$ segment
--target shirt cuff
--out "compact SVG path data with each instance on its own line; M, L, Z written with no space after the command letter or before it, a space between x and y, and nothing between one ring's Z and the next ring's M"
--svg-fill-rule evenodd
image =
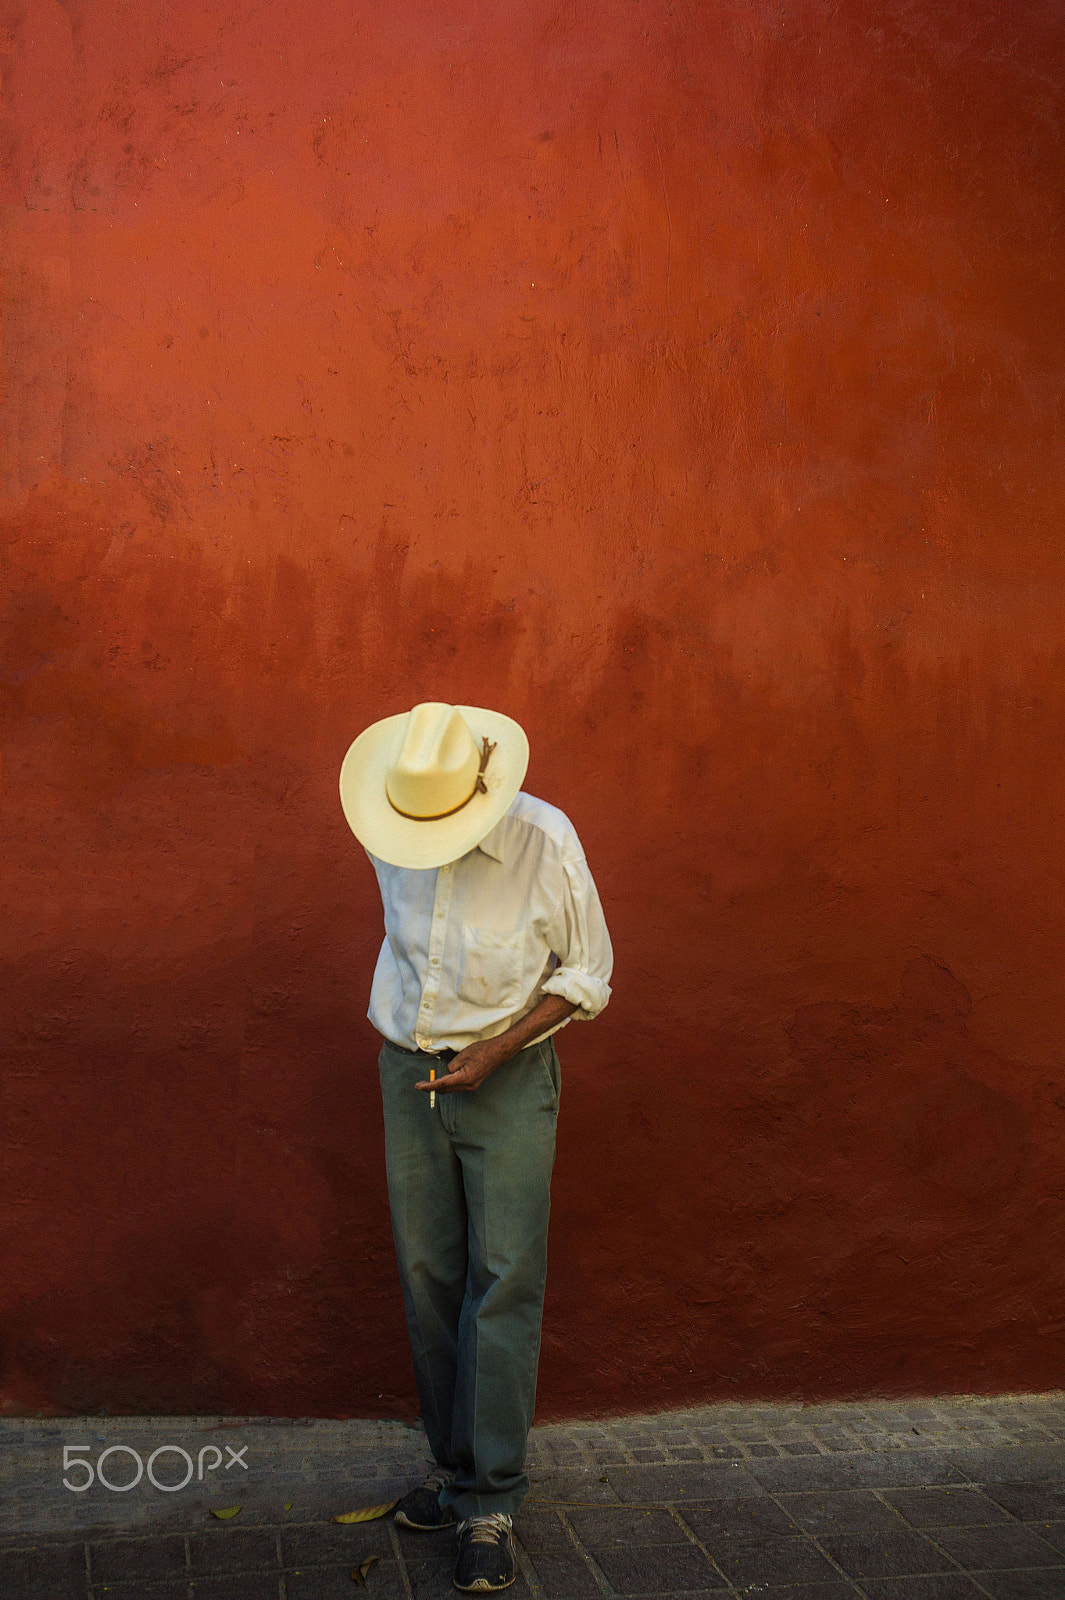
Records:
M611 989L607 982L586 972L559 966L541 986L541 993L558 995L574 1003L578 1008L572 1020L591 1020L603 1010L610 999Z

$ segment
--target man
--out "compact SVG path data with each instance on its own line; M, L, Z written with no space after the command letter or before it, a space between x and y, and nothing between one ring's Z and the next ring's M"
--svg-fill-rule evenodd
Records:
M533 1415L545 1276L550 1183L561 1081L553 1034L571 1019L597 1016L609 1000L612 953L600 903L575 831L561 811L520 791L530 755L525 733L511 718L479 708L427 703L366 728L345 756L339 788L347 821L371 858L381 891L386 934L372 984L369 1018L384 1039L379 1058L392 1224L422 1416L435 1464L425 1481L401 1499L395 1517L407 1527L432 1530L458 1523L455 1587L471 1592L504 1588L516 1578L511 1519L529 1489L523 1461Z

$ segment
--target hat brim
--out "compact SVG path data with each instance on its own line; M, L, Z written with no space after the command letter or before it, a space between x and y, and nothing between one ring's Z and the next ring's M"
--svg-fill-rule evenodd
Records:
M469 802L454 814L428 822L404 817L391 806L386 794L386 775L393 739L409 713L388 717L364 730L352 743L343 760L339 781L341 802L345 817L356 838L372 855L394 866L428 870L455 861L473 849L506 813L520 789L529 763L529 742L521 725L503 714L476 707L458 706L478 744L485 735L495 745L483 777L488 793L476 792Z

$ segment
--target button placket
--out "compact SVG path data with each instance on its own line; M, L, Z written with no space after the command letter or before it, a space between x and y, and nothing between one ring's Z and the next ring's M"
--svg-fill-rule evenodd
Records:
M416 1042L419 1049L430 1051L433 1047L431 1033L432 1020L441 980L448 919L453 892L454 878L448 866L438 869L428 949L428 968L416 1025Z

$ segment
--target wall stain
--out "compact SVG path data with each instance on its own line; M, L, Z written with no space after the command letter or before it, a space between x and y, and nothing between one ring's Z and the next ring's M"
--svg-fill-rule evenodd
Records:
M545 1415L619 1410L695 1399L1056 1388L1064 1288L1060 731L1065 718L1061 537L1060 129L1045 109L1060 22L1001 0L909 7L904 24L864 0L706 9L541 5L435 16L410 5L232 10L147 0L134 10L68 3L10 19L0 321L0 729L6 913L0 922L4 1270L0 1407L18 1410L410 1414L413 1402L387 1225L368 987L382 928L373 877L342 819L335 785L343 750L363 725L427 698L495 706L522 721L533 744L528 787L572 815L603 896L617 954L614 1001L596 1025L567 1028L540 1400Z

